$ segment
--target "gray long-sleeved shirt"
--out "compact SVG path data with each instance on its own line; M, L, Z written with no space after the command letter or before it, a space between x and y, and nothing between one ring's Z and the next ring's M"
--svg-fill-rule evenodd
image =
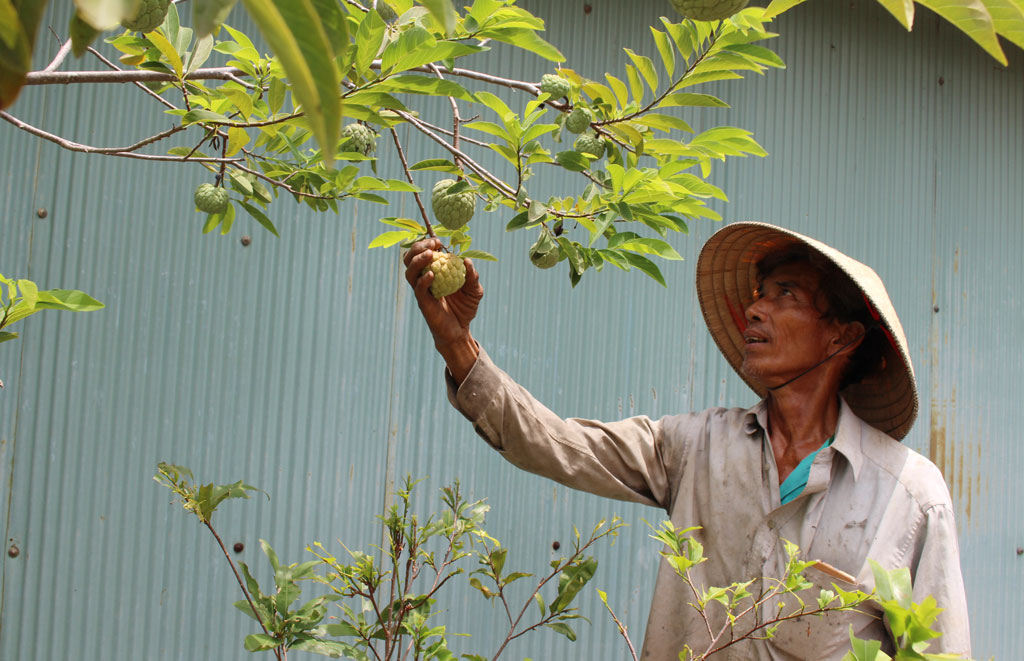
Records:
M909 567L913 580L915 603L931 594L943 610L935 624L942 634L927 651L970 654L969 624L950 495L940 472L930 461L859 419L843 401L833 444L817 453L803 494L784 506L780 504L778 475L767 432L767 412L764 401L747 410L718 408L654 420L641 416L610 423L557 416L512 380L482 352L461 387L448 378L449 399L491 446L520 468L594 494L663 508L677 527L702 526L695 536L703 545L707 560L690 572L698 587L727 586L734 582L783 575L786 557L783 539L799 544L803 557L821 561L858 579L854 586L812 567L804 575L816 585L800 596L813 605L821 588L872 589L874 584L868 558L888 569ZM771 641L746 641L726 649L722 658L747 660L840 659L849 648L849 627L861 638L889 639L879 612L846 612L798 618L782 624ZM689 604L693 595L664 559L658 572L642 654L646 661L676 660L684 645L702 651L710 640L705 623ZM722 612L711 608L712 624L724 622Z

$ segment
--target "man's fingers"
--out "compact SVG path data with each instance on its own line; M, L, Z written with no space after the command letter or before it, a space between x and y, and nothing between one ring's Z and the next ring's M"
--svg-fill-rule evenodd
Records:
M466 284L473 284L477 283L479 279L479 275L471 258L465 258L464 262L466 271Z
M406 257L406 280L415 288L418 280L422 271L429 266L433 258L433 251L428 249L420 252L411 258Z
M424 251L429 250L440 250L443 246L438 238L428 238L416 242L409 248L404 257L405 266L409 266L411 261Z

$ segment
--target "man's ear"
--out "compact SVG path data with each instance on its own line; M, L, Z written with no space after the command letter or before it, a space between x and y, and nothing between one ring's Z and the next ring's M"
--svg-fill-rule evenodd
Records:
M858 321L854 321L838 325L839 334L831 341L838 351L844 354L848 355L854 351L863 340L866 333L864 325Z

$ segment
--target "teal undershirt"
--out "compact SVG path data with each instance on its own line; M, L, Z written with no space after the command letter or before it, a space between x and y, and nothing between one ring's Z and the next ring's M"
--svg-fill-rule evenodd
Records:
M820 450L831 445L835 437L833 436L826 440L822 446L805 457L791 473L787 477L780 486L780 490L781 504L785 505L793 500L800 495L806 486L809 476L810 469L815 457Z

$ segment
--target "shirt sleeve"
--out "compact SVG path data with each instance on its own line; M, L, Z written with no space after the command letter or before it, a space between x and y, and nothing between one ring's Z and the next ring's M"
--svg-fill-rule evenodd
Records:
M970 657L971 649L969 618L961 569L957 536L953 513L950 505L942 503L932 505L925 510L916 545L916 566L912 567L913 579L913 601L921 604L930 594L942 610L932 627L943 634L930 642L927 653L951 653Z
M459 386L447 375L449 399L454 407L473 423L475 430L508 461L522 469L554 480L569 487L612 498L668 508L676 481L667 466L680 463L668 455L682 451L678 438L671 448L667 447L663 435L663 423L642 415L611 423L573 418L563 419L539 402L495 365L483 349L465 381Z

